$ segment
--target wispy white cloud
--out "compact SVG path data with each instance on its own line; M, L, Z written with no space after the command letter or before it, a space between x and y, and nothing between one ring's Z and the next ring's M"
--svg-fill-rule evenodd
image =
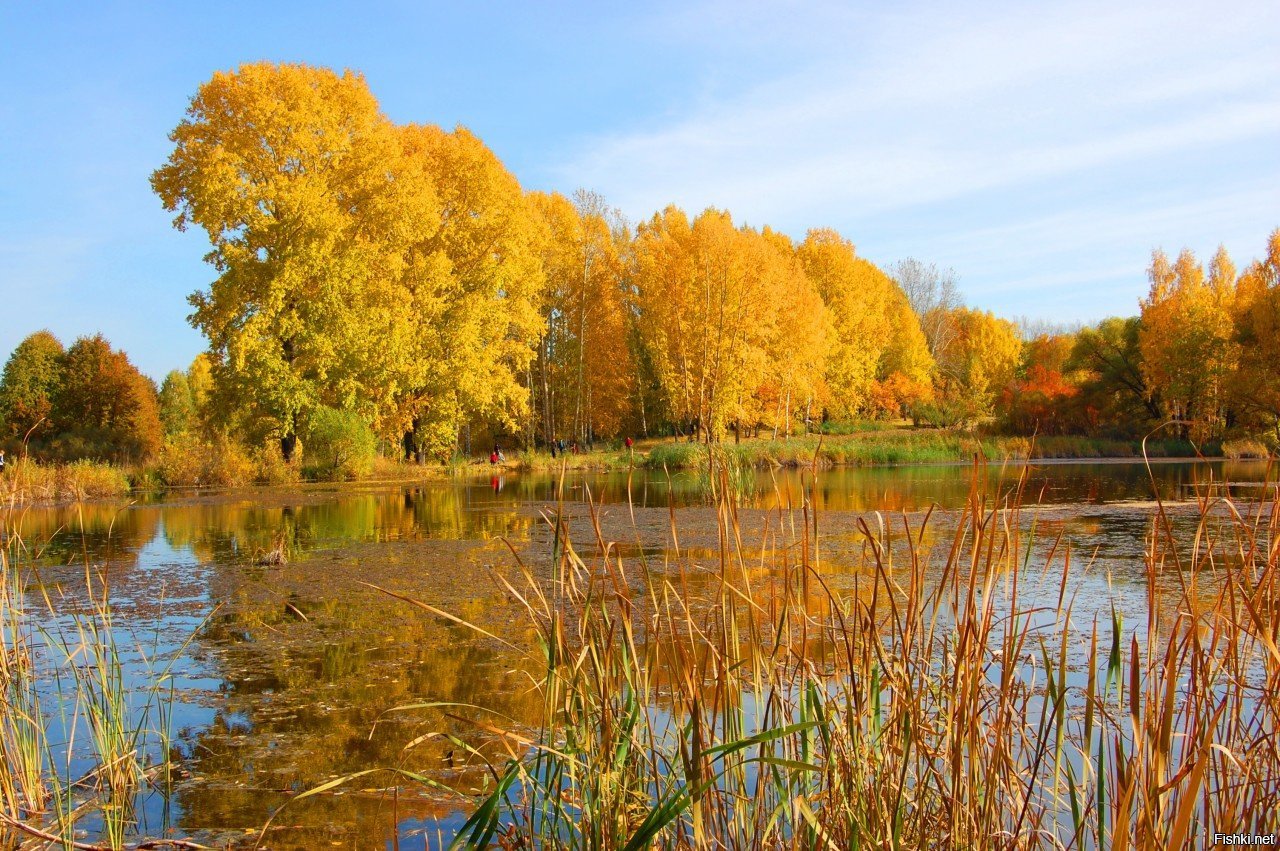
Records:
M1086 194L1095 182L1098 196L1088 215L1112 221L1112 231L1150 239L1153 227L1125 227L1132 215L1160 222L1159 212L1122 203L1125 170L1160 176L1173 208L1193 206L1205 195L1225 196L1242 181L1233 164L1240 150L1274 165L1266 180L1280 169L1280 59L1280 11L1273 3L1203 4L1118 5L1098 3L997 5L957 9L916 6L881 14L847 7L786 4L745 9L716 2L682 10L670 23L677 39L712 50L729 63L749 56L766 42L791 60L788 71L706 100L665 124L588 140L560 167L565 181L599 188L628 213L640 217L672 201L694 210L710 205L730 208L743 221L775 223L794 232L809 224L835 224L856 239L877 215L916 209L935 240L953 239L974 220L1001 225L1001 203L1012 217L1027 215L1009 202L1043 192ZM931 206L968 202L974 206L965 222L942 216L930 224ZM1280 192L1273 188L1255 193L1248 208L1280 213ZM1182 217L1170 237L1178 240L1190 225L1209 228L1213 222ZM1185 173L1187 159L1216 168ZM1254 229L1262 234L1280 222L1258 221ZM1075 227L1072 237L1087 240L1089 231Z

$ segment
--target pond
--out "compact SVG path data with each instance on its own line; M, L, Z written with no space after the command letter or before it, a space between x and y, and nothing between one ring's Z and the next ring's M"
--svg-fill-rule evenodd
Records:
M677 551L684 564L716 559L721 531L697 474L632 473L486 476L382 485L311 486L12 511L5 522L20 571L28 611L41 612L43 642L74 644L76 619L92 605L86 575L96 596L110 599L114 637L135 711L150 700L167 731L163 742L182 767L164 783L150 786L136 807L137 832L149 836L186 836L210 844L251 847L262 825L296 794L360 770L392 766L426 775L440 786L392 790L394 777L371 775L327 793L292 803L275 817L267 847L434 848L467 818L468 794L484 786L487 772L470 747L497 758L503 753L461 707L485 706L512 727L536 723L542 708L528 659L465 625L470 623L519 648L532 644L532 630L511 593L495 577L548 569L554 535L547 518L563 505L578 548L596 546L596 528L625 564L668 570ZM758 471L739 511L743 552L757 555L784 530L815 521L821 568L833 589L849 589L864 566L868 530L899 541L935 507L922 548L945 544L972 492L998 507L1020 486L1024 508L1015 520L1036 536L1036 552L1073 552L1065 586L1057 569L1029 593L1072 594L1078 623L1108 617L1113 601L1129 624L1144 621L1153 594L1172 589L1176 574L1149 584L1142 560L1158 497L1173 506L1172 534L1187 535L1194 522L1186 506L1210 481L1245 502L1266 494L1267 465L1252 462L1015 464L974 469L963 465ZM85 736L51 716L51 741ZM163 671L171 676L158 694L145 687ZM682 581L710 583L715 571L695 572ZM85 819L86 836L99 828Z

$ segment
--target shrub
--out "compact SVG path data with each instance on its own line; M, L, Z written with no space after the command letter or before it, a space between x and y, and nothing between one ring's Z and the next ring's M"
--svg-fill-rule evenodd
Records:
M1271 455L1266 445L1255 439L1246 438L1226 441L1222 445L1222 454L1231 460L1252 459L1268 459Z
M265 445L252 451L250 460L253 466L253 482L266 485L281 485L297 482L300 478L298 466L285 461L281 454L278 441L270 441Z
M233 487L247 484L255 479L256 465L243 448L226 436L220 436L208 441L173 439L167 442L162 452L158 470L161 479L170 487Z
M305 437L305 449L312 462L310 469L317 478L336 480L358 478L370 473L376 453L377 440L370 426L355 412L325 407L320 407L310 414Z

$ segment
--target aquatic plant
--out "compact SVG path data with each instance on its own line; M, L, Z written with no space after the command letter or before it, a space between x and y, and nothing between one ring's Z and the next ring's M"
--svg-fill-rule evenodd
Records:
M146 784L155 784L166 794L170 775L171 705L174 694L169 669L186 648L184 643L166 660L137 648L145 663L136 678L125 675L119 631L105 582L85 563L83 595L53 597L39 581L33 566L38 554L29 548L10 517L5 524L0 562L0 763L0 844L16 848L19 836L46 847L48 843L83 849L116 849L128 847L201 847L173 838L125 846L135 827L135 805ZM95 824L96 843L77 841L86 822Z
M1178 547L1163 503L1152 517L1145 568L1150 610L1146 623L1127 630L1114 605L1106 616L1077 612L1069 581L1080 565L1067 540L1037 540L1038 521L1023 505L1021 485L1009 494L983 494L977 474L951 540L931 550L923 545L931 518L864 516L858 526L865 564L846 587L835 587L822 569L822 517L805 505L790 517L780 511L757 546L748 544L735 502L722 493L716 504L719 547L711 556L681 550L673 511L673 547L663 559L624 558L604 534L593 506L588 545L579 546L564 507L549 517L554 547L549 573L519 559L518 579L494 575L536 628L545 723L535 731L502 725L478 709L473 723L489 731L510 755L504 764L471 750L495 778L452 843L458 847L675 848L1178 848L1207 845L1213 832L1273 833L1280 808L1280 753L1271 745L1280 714L1277 694L1280 532L1274 485L1256 505L1239 505L1210 485L1199 494L1190 544ZM1058 591L1048 610L1024 599L1024 587L1040 578ZM421 607L496 640L492 634L421 602ZM1172 573L1178 592L1165 600L1156 586Z

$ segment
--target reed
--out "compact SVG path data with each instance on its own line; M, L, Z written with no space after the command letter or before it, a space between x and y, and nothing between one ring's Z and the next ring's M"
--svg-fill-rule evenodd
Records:
M1145 572L1150 608L1146 622L1127 629L1117 610L1077 615L1071 580L1083 567L1065 539L1039 539L1035 509L1024 507L1022 485L1005 494L983 493L976 469L968 503L941 544L927 545L935 518L865 516L857 523L862 562L840 586L823 567L823 520L807 503L772 514L760 528L744 527L726 467L718 467L717 547L713 555L680 550L676 511L672 510L672 546L661 560L624 556L603 533L595 505L585 533L562 506L548 516L553 544L549 571L517 559L515 576L494 575L534 627L544 721L538 729L518 729L475 709L473 723L492 734L506 761L469 751L494 779L453 841L455 847L674 848L1205 848L1215 832L1268 833L1280 829L1280 750L1274 745L1280 712L1279 516L1273 487L1255 505L1238 504L1209 484L1195 506L1190 534L1173 535L1173 525L1189 522L1158 505L1150 526Z
M130 492L130 481L126 471L113 465L85 460L53 465L37 464L26 456L17 462L9 464L5 473L0 476L0 502L12 505L41 502L68 502L89 499L125 496Z
M186 648L185 644L165 659L141 646L124 646L104 581L86 561L83 589L55 588L56 597L39 581L38 556L22 539L13 516L5 518L0 583L0 757L0 847L51 846L87 849L117 849L137 847L198 847L194 843L168 839L150 842L136 834L135 803L149 784L165 791L169 771L173 690L169 669ZM137 676L126 676L122 655L135 652L144 661ZM86 823L94 825L95 842L83 842Z

